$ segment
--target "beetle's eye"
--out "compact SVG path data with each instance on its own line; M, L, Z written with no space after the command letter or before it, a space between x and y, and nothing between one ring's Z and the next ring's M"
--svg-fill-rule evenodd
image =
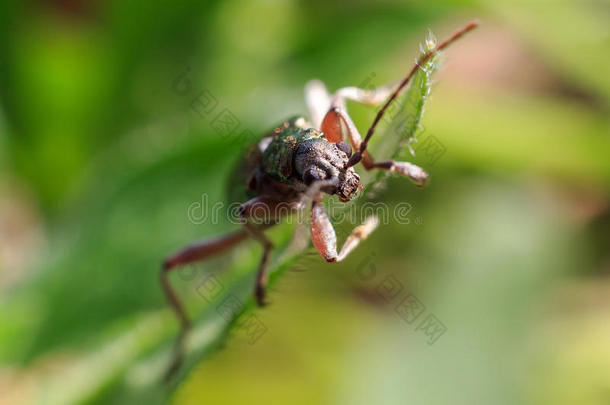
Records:
M349 144L343 141L339 141L341 142L336 143L337 148L342 151L346 154L348 158L351 157L352 153L352 150Z
M313 169L309 169L304 173L303 177L303 181L307 186L311 185L312 182L322 179L318 171L317 171Z

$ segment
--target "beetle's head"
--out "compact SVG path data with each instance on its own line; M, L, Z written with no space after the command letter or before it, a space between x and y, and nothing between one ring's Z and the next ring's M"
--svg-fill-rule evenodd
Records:
M309 186L316 181L327 181L329 184L321 188L321 191L331 195L336 194L342 202L346 202L354 198L362 187L360 183L360 179L358 175L352 167L345 168L346 165L352 152L350 146L344 142L333 143L329 142L324 138L315 138L303 142L297 149L295 155L295 167L297 172L300 176L303 183L307 186Z

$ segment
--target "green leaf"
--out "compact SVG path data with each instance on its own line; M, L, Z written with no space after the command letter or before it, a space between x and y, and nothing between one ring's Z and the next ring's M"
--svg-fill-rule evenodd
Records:
M407 159L408 152L415 157L412 145L417 142L417 135L423 131L421 125L426 105L431 92L432 76L439 68L439 63L441 55L437 53L427 60L416 72L407 88L401 92L393 103L388 106L384 115L381 120L381 127L373 137L373 143L371 150L376 160L399 159ZM377 171L373 173L369 172L360 175L368 190L376 190L383 186L383 180L390 174L386 171ZM430 31L423 45L420 46L420 57L436 47L436 40Z

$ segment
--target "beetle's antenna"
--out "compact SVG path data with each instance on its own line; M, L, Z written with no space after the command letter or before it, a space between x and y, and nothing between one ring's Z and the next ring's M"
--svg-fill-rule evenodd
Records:
M351 167L357 164L362 158L363 153L364 153L378 123L384 114L388 106L395 100L402 89L406 86L417 71L433 56L470 31L477 27L479 23L476 20L471 22L456 32L450 37L442 42L435 48L422 55L405 78L400 83L395 91L391 95L383 106L379 111L376 116L363 141L360 146L359 150L352 155L345 167Z

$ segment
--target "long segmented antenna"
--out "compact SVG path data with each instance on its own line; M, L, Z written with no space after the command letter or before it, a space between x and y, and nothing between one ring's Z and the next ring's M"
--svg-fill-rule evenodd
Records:
M479 25L478 21L473 21L454 33L453 35L441 43L435 48L422 55L405 78L401 82L395 91L391 95L377 114L362 143L358 151L354 153L344 167L352 167L361 161L363 153L364 153L378 123L384 114L389 105L395 100L402 89L406 86L417 71L433 56L467 33L475 28Z

